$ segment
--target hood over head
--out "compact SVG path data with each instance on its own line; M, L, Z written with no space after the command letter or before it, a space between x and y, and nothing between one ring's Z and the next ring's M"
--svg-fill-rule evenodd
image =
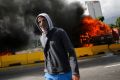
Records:
M41 17L45 17L48 23L48 32L50 29L51 31L53 27L54 27L51 19L47 13L40 13L36 18L36 23L40 31L42 32L41 28L39 27L37 19L39 18L37 17L43 16Z

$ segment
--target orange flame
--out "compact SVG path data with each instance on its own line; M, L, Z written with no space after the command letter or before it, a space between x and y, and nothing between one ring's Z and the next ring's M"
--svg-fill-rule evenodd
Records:
M106 24L96 19L91 18L93 17L87 16L83 18L81 24L82 22L83 27L82 25L82 31L84 31L88 33L91 37L96 36L98 36L107 34L111 34L111 30L110 27Z
M81 32L82 32L84 33L80 34L80 42L84 44L88 44L90 39L91 38L97 36L107 35L111 35L112 33L111 28L106 24L100 21L101 20L93 19L93 18L89 16L85 16L80 22L82 26L81 27Z

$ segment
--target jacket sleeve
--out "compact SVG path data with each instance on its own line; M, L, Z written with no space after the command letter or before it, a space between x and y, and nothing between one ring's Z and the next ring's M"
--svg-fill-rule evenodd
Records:
M79 75L79 72L77 60L74 48L66 32L62 29L61 28L61 32L60 30L61 34L62 42L65 48L68 53L69 58L70 60L70 64L72 72L72 74L75 74Z

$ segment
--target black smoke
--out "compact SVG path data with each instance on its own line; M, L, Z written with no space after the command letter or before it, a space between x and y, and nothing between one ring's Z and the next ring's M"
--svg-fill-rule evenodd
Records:
M30 38L28 33L22 28L21 29L22 26L21 25L13 24L5 24L3 23L0 27L0 52L3 52L7 50L8 51L15 51L25 48L25 46L27 46L29 42L29 38Z
M12 50L16 51L17 50L25 49L26 45L27 47L29 43L29 41L31 37L29 33L29 31L32 31L34 26L34 28L38 28L35 25L35 17L40 13L44 12L49 14L53 21L55 26L58 27L64 28L67 32L71 40L75 47L78 47L79 45L79 35L80 31L79 29L80 25L79 23L80 19L84 12L84 10L79 2L76 2L71 4L67 4L65 0L0 0L0 51ZM39 30L37 29L34 31L39 32Z
M44 12L49 14L51 17L53 21L55 26L58 27L64 28L67 32L70 37L71 40L75 47L79 47L79 39L80 27L79 29L80 25L80 19L84 12L84 10L80 3L81 2L76 2L69 4L67 4L65 0L64 1L62 0L31 0L30 4L31 3L29 6L32 6L24 13L28 14L27 12L33 13L31 14L35 16L36 16L40 13Z
M15 3L15 0L0 0L0 54L1 52L10 51L16 51L21 50L27 46L29 42L29 37L30 39L29 33L27 32L25 27L27 26L24 25L24 21L23 21L24 19L20 12L19 5Z

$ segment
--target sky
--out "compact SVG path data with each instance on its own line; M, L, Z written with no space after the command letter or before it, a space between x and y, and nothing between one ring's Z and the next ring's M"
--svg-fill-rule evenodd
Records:
M120 0L97 0L97 1L100 1L100 4L101 4L101 9L102 9L103 16L105 17L105 19L112 18L112 17L116 17L117 16L119 17L120 16ZM93 1L93 0L68 0L69 3L74 2L74 1L78 1L81 2L81 4L83 4L83 5L85 4L85 1ZM96 1L94 0L94 1Z

